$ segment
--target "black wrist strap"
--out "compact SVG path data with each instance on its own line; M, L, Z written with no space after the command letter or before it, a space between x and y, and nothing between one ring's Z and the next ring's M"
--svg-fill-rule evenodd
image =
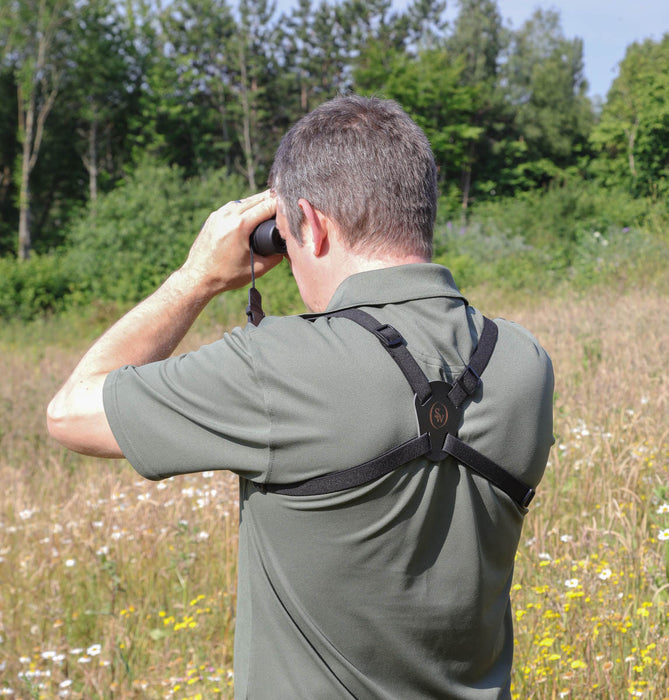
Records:
M252 246L250 248L251 282L251 286L248 293L248 304L246 308L246 314L248 318L248 322L256 326L258 326L261 321L265 316L265 314L262 308L262 298L260 293L255 286L254 257Z

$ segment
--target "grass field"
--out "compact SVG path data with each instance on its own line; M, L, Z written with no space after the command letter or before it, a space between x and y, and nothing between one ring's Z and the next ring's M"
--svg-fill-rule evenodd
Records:
M0 330L0 480L0 695L12 698L232 698L232 651L234 627L238 503L235 480L223 473L206 473L155 483L141 480L127 464L74 456L47 438L44 423L45 404L92 338L90 318L69 329L60 321ZM485 313L508 317L527 325L550 351L556 371L555 442L548 470L528 515L518 555L513 595L516 635L513 693L516 698L669 698L669 311L666 294L653 290L619 291L610 289L579 297L501 301L483 291L470 297ZM190 347L219 334L221 330L203 322L186 341Z

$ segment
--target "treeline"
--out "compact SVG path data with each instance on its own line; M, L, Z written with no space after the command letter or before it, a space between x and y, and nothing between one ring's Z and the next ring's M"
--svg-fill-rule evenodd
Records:
M565 37L557 12L537 10L518 28L507 27L495 0L459 0L455 21L445 23L445 1L413 0L404 11L393 11L390 0L299 0L287 15L266 0L170 0L160 3L138 0L5 0L0 11L0 255L6 277L10 261L60 252L38 264L51 272L64 266L63 252L77 248L79 269L83 258L132 250L138 265L136 272L152 279L173 261L169 253L149 269L144 261L155 257L151 242L135 229L111 232L124 221L109 219L111 200L121 207L138 204L137 216L161 227L156 200L162 195L137 178L148 173L171 173L164 182L176 226L188 225L191 237L195 218L230 196L263 188L277 142L291 124L319 103L343 91L396 98L426 131L439 164L444 222L472 223L472 211L499 200L548 189L558 183L595 183L632 200L664 201L669 169L669 38L630 45L606 101L595 106L587 96L582 39ZM14 287L25 285L24 273L12 270ZM173 236L165 219L159 241ZM45 288L54 288L53 274L45 270ZM152 198L139 203L130 188ZM92 294L96 283L76 284ZM61 279L71 294L74 283ZM176 206L192 208L176 215Z

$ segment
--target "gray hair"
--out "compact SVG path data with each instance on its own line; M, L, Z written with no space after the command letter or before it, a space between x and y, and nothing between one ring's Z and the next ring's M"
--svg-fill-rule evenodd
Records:
M437 205L437 172L430 145L424 133L395 101L355 96L340 96L323 104L297 122L284 137L279 145L269 177L269 183L283 203L291 234L301 243L301 229L304 215L297 202L302 197L334 221L343 239L352 250L382 253L416 254L430 259L432 251L432 238Z

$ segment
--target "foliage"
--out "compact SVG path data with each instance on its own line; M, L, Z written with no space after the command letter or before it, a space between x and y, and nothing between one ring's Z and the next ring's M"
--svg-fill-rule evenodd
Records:
M559 16L556 12L538 9L512 37L508 58L503 67L503 78L509 84L504 97L511 108L515 132L522 148L511 172L505 176L514 188L528 189L538 184L547 185L566 168L575 164L584 151L593 121L592 106L585 95L587 84L583 75L583 45L580 39L568 40L562 33Z
M29 260L18 263L10 258L0 258L0 318L15 318L29 320L37 316L64 310L68 302L68 296L71 292L74 278L71 262L59 256L52 254L40 256L32 256Z
M63 97L75 119L76 129L76 151L88 174L88 197L91 202L96 200L99 187L120 176L124 160L127 156L126 135L128 128L128 115L134 103L133 73L137 57L133 42L133 34L126 17L112 0L94 0L79 8L78 21L71 34L70 61Z
M532 290L551 290L566 285L588 287L595 283L620 279L640 281L664 274L669 257L669 240L660 230L667 225L668 213L664 204L632 197L624 192L606 190L593 183L578 179L554 185L545 192L528 192L518 197L482 203L474 208L465 222L440 217L435 238L436 259L452 268L461 285L468 286L485 281L496 287ZM658 227L657 218L664 222Z
M72 21L73 6L70 0L13 0L0 16L0 38L2 45L0 56L0 66L7 67L11 70L17 93L17 112L16 135L21 148L13 175L17 186L19 219L17 242L17 251L20 258L25 259L29 256L32 246L31 187L30 178L39 157L45 131L45 124L54 107L66 66L66 50L69 27Z
M500 198L471 207L465 220L456 200L442 198L435 233L435 260L450 268L460 286L467 288L485 281L501 289L550 290L565 285L584 287L616 279L639 281L663 274L669 254L669 211L664 203L602 188L595 183L576 179L554 185L545 192L534 191L512 198ZM0 317L32 318L41 314L89 305L125 307L150 294L184 260L194 238L210 211L218 205L246 194L245 183L240 176L227 176L223 169L202 177L184 179L181 171L148 158L113 191L105 195L65 232L65 245L54 253L37 256L21 265L10 259L1 260ZM281 265L257 282L267 314L297 313L304 310L288 265ZM238 322L243 316L247 301L247 290L238 290L213 301L205 314L224 323Z
M148 157L127 180L122 181L116 189L100 199L96 207L72 227L68 241L68 257L75 270L79 284L78 293L85 299L96 298L121 302L136 301L152 292L171 272L183 263L193 240L209 213L215 206L240 197L246 191L239 177L229 177L220 171L185 181L179 168L162 165Z
M563 37L556 14L539 15L518 31L505 30L496 0L461 0L452 29L444 22L445 3L440 0L415 0L403 11L393 10L390 0L297 1L289 13L277 15L275 2L246 0L235 6L227 0L170 0L159 4L130 0L121 7L113 0L76 3L71 0L12 0L0 11L0 97L3 105L0 124L0 254L17 253L16 228L22 229L20 252L25 258L31 248L42 253L61 243L65 224L78 216L79 207L134 171L147 154L179 167L186 178L197 178L216 169L243 175L252 191L262 186L280 137L302 114L339 92L385 93L402 103L430 133L451 197L467 205L532 187L578 166L592 109L583 96L581 44Z
M428 136L439 168L442 181L457 180L465 164L470 145L479 138L481 128L470 123L470 116L475 110L478 88L461 84L461 77L464 66L463 61L453 56L445 47L420 51L416 57L401 55L389 58L383 46L375 42L370 42L363 57L366 67L356 69L354 76L358 85L371 93L382 92L383 96L399 101Z
M655 42L649 39L641 43L635 43L628 47L624 60L620 63L620 71L612 86L603 109L600 123L596 126L591 135L591 141L598 155L591 169L603 183L624 187L637 195L663 197L669 190L669 100L669 33L661 41Z
M236 13L226 0L175 0L159 5L132 0L122 11L110 0L79 4L64 0L50 0L43 7L67 7L53 44L53 80L36 86L35 115L45 100L38 152L21 151L26 78L34 61L24 48L40 37L19 21L33 0L13 0L0 11L0 33L7 40L0 58L0 250L7 271L16 264L16 231L20 220L41 260L6 273L0 315L27 317L92 301L126 305L149 293L182 261L199 226L213 206L260 187L282 134L299 116L340 91L383 95L398 100L428 134L439 167L442 203L436 238L436 258L452 267L467 286L482 277L518 287L546 288L567 280L578 285L610 275L638 275L666 256L667 209L661 196L666 186L666 75L668 38L631 46L596 127L583 76L583 42L564 36L557 12L538 10L517 30L504 27L496 0L460 0L454 25L445 24L443 1L415 0L403 11L394 11L389 0L329 2L299 1L289 14L278 16L268 0L244 0ZM278 270L258 285L270 289L266 303L276 310L301 308L289 270ZM225 318L246 306L241 292L213 305ZM60 259L68 284L43 277L52 259ZM21 170L27 152L33 168Z

